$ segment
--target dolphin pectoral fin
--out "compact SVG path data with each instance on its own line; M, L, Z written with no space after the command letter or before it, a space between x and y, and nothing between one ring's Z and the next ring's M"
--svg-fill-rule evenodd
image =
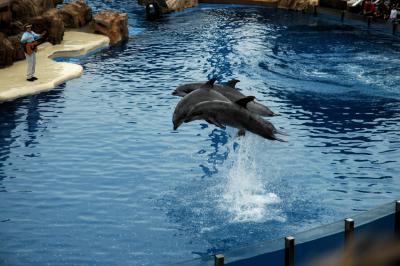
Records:
M228 86L232 88L235 88L236 83L240 82L241 81L236 79L233 79L229 80L227 83L226 81L226 86Z
M255 97L256 96L247 96L245 97L240 99L234 102L244 108L246 108L248 103L252 101L254 101Z
M200 87L204 88L208 88L208 89L212 88L216 80L216 78L213 78L209 80L208 81Z
M210 118L206 119L207 122L216 126L222 129L225 129L225 126L220 123L220 122L213 118L209 117Z
M237 137L244 136L245 136L246 132L245 129L242 128L238 130L240 131L237 132Z

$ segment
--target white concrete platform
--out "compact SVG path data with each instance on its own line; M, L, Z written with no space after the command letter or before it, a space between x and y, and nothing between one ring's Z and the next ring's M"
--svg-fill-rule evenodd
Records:
M27 65L26 60L16 62L11 66L6 68L0 69L0 102L13 100L17 98L39 93L44 91L48 91L67 81L81 76L83 72L83 67L77 64L62 62L57 62L51 59L55 57L73 57L85 55L95 50L108 47L110 41L108 37L96 34L82 32L78 30L76 31L66 31L64 35L64 39L60 45L52 45L49 43L43 43L38 47L36 69L35 76L39 79L33 82L26 81L26 71Z

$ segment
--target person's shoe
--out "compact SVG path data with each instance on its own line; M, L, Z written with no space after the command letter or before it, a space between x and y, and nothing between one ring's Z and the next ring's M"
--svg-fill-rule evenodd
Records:
M28 78L27 81L28 81L32 82L36 80L33 78Z
M39 78L35 77L32 77L33 80L37 80Z

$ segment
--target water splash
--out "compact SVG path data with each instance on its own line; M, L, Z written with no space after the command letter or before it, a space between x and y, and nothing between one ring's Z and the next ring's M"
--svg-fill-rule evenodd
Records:
M231 164L227 167L226 181L222 190L222 195L220 204L220 208L228 212L231 217L231 222L263 222L269 220L285 221L285 217L283 217L277 205L281 200L276 194L268 191L268 185L265 179L266 174L257 164L257 157L260 138L253 135L249 135L239 139L232 145L237 147L233 154Z

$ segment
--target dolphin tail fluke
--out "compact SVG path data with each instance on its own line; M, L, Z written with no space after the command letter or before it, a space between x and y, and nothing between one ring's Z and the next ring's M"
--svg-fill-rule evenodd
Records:
M277 131L275 132L267 133L267 135L264 134L263 137L270 140L282 142L287 142L287 141L277 136L278 134L281 135L283 135L279 132Z
M277 130L277 134L285 136L289 136L290 135L284 132L278 131Z
M269 133L267 134L257 134L259 135L266 139L273 141L288 142L283 139L276 136L275 133Z
M236 83L240 82L241 81L236 79L232 79L230 80L225 84L228 86L232 88L235 88Z
M245 97L240 99L234 102L244 108L246 108L248 103L255 100L255 96L247 96Z
M274 134L274 136L277 141L284 142L288 142L288 141L278 137L277 138L275 134L283 136L287 136L286 137L290 135L286 133L279 130L279 131L277 130Z

